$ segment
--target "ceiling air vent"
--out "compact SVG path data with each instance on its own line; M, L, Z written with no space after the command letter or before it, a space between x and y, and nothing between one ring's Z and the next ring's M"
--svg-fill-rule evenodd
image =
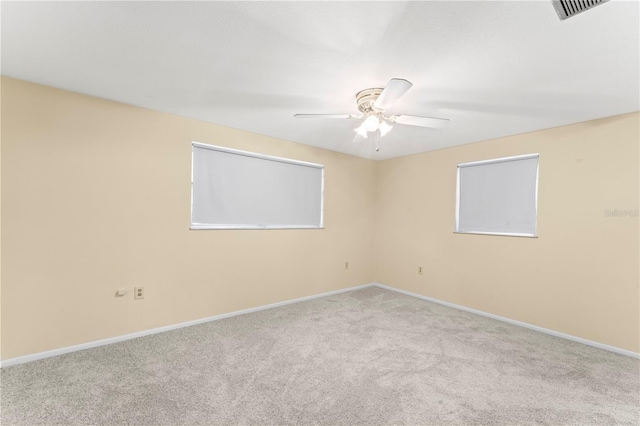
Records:
M609 0L552 0L555 9L560 19L564 20L584 11L592 8L608 1Z

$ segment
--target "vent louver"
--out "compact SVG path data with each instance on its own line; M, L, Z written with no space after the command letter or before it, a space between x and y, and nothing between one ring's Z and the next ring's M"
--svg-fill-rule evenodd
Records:
M608 1L609 0L552 0L555 9L560 19L564 20Z

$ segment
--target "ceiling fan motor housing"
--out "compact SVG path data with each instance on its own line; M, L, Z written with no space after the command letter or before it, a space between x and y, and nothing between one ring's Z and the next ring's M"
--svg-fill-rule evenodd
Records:
M374 104L384 89L382 88L369 88L361 91L356 94L357 105L359 110L363 113L376 112L379 110L373 106Z

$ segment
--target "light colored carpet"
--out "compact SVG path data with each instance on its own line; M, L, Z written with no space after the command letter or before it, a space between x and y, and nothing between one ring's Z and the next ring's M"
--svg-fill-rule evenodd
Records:
M376 425L381 424L441 425L450 424L633 424L640 424L640 361L381 289L369 288L250 314L3 369L1 376L1 425L21 424L164 425L270 424Z

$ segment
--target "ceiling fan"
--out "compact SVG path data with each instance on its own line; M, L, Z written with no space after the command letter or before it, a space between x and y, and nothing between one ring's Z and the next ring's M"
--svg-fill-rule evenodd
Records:
M405 115L397 115L387 116L384 112L391 107L398 99L412 87L412 83L404 79L392 78L384 89L380 88L370 88L362 90L356 94L357 108L362 113L357 115L345 114L295 114L294 118L327 118L350 119L363 119L362 123L354 132L366 139L370 132L380 137L385 136L392 128L394 124L399 124L433 128L442 128L449 124L450 120L439 118Z

